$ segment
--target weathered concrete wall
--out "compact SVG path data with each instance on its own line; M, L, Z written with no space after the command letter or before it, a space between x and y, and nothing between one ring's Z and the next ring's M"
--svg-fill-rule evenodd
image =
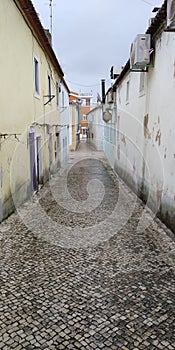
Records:
M175 173L175 124L174 120L175 102L175 55L175 37L174 33L162 32L155 40L155 57L154 64L150 66L147 73L129 72L123 79L117 89L117 109L116 132L115 143L109 148L115 147L114 158L112 152L105 147L105 152L109 159L111 164L120 175L129 185L157 214L175 233L175 183L174 179ZM106 126L111 130L110 122Z

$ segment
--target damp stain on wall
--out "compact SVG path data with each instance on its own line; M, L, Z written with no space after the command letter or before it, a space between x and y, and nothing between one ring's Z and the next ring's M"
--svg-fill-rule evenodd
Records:
M151 134L148 128L148 125L149 117L147 113L144 117L144 137L150 139L151 138Z
M160 130L158 130L156 135L155 142L158 142L159 147L161 143L161 134Z
M126 145L126 141L124 133L121 138L121 142Z
M174 62L174 71L173 76L175 80L175 60Z

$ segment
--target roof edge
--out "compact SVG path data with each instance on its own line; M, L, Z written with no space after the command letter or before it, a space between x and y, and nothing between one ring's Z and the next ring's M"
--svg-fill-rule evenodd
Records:
M44 29L33 5L31 0L13 0L16 5L21 13L22 13L33 34L34 35L41 46L47 54L55 69L62 78L64 75L63 71L59 63L55 53L51 45L50 44Z

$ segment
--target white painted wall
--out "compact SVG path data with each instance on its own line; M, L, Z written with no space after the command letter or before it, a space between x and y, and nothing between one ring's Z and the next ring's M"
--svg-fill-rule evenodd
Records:
M115 163L116 142L116 123L117 117L116 98L116 93L117 92L113 93L114 100L113 98L113 103L111 103L111 93L109 92L107 96L105 104L103 107L103 114L106 113L110 115L111 115L111 120L106 123L105 121L104 124L104 151L108 159L111 166L114 167Z
M103 149L104 131L104 123L102 119L102 106L99 106L97 107L88 113L87 117L88 125L89 129L88 140L98 151L102 151Z
M148 200L148 205L159 212L159 216L165 221L168 226L175 230L175 171L175 33L162 32L155 38L155 59L154 63L145 74L145 87L140 92L140 81L142 73L134 72L129 72L123 79L117 89L117 108L116 139L114 161L114 167L130 186L134 188L141 197ZM129 96L127 100L127 84L129 84Z
M76 102L78 101L71 101L69 106L70 110L70 114L69 131L69 150L71 151L75 151L77 148L79 140L78 130L79 128L78 122L79 116L79 104Z
M69 129L70 117L69 98L69 93L66 87L62 81L61 85L60 98L60 119L61 123L60 140L60 153L61 165L65 164L68 158L69 154L69 142L70 144L69 135Z

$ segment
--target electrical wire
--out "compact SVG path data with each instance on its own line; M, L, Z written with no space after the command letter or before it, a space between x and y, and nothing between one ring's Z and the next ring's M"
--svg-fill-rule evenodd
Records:
M66 79L66 81L72 84L79 86L85 87L89 87L90 89L90 87L99 86L100 85L100 81L98 84L86 85L74 82L71 81ZM105 81L108 82L111 80L109 79L107 80Z
M75 85L84 87L88 87L99 86L100 84L101 83L97 84L89 85L85 85L78 83L67 80L66 81L68 82Z
M153 6L155 5L146 0L140 0L143 2L151 6Z

